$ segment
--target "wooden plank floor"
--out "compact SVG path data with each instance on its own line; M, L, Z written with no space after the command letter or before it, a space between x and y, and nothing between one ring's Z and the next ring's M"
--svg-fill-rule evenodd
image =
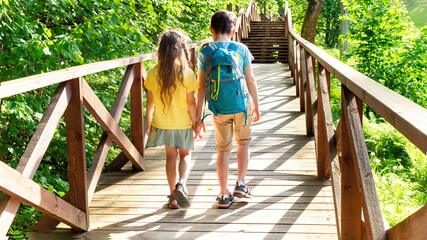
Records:
M316 176L315 151L313 139L305 136L305 119L303 113L299 112L299 104L287 65L271 64L254 64L254 72L258 83L260 106L262 115L261 120L252 127L251 157L246 181L254 193L253 199L240 199L228 209L217 209L215 200L219 190L216 172L216 153L214 149L214 133L212 123L208 121L207 132L204 136L204 140L198 140L193 155L193 164L188 183L192 203L189 207L171 211L166 206L168 190L164 167L164 152L162 148L149 149L146 154L147 162L147 172L136 172L125 171L103 174L90 206L90 232L78 234L71 234L65 225L61 225L54 233L32 233L30 239L211 239L337 239L331 186L329 180L318 180ZM233 189L237 173L236 152L234 148L230 161L229 190Z

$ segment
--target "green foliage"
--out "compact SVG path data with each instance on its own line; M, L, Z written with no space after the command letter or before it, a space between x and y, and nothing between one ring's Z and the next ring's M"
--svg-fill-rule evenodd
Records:
M206 1L188 0L184 1L178 0L165 1L151 0L56 0L12 1L0 0L0 82L78 65L146 53L156 50L158 36L165 30L172 27L179 28L187 32L193 41L204 39L210 36L209 27L212 14L232 3L246 9L249 0L230 0L226 1L216 0ZM57 86L55 85L0 100L0 160L15 168L23 152L52 97ZM63 196L68 190L67 156L65 126L62 119L34 178L37 183L59 196ZM110 110L115 100L111 97L117 94L125 69L121 68L84 77L106 108ZM14 223L9 232L10 239L22 239L42 214L24 204L20 209ZM87 163L89 167L103 129L86 110L84 116ZM128 102L125 107L119 125L128 136L130 135L130 107ZM121 151L113 143L106 161L111 162ZM144 62L144 66L148 69L154 62Z
M389 1L375 0L366 1L364 0L354 0L348 7L349 33L346 39L352 41L349 57L353 58L356 63L356 69L389 88L408 98L422 106L427 108L427 80L426 76L427 56L427 27L420 31L413 26L406 16L406 10L398 0Z
M308 5L308 2L304 0L288 0L289 4L288 5L291 10L291 13L293 22L293 26L294 32L300 34L305 15L306 10Z
M344 61L374 79L425 107L426 103L425 81L426 77L425 68L426 33L424 28L420 31L412 27L405 17L404 9L400 8L394 10L389 5L383 6L383 1L354 1L349 14L350 20L350 33L348 37L352 48L349 56ZM392 126L376 115L371 111L364 111L367 115L363 121L363 128L372 168L374 172L375 181L382 211L388 223L392 226L404 219L424 205L427 200L427 157L420 151ZM336 127L341 114L341 83L332 75L331 80L331 103L333 119ZM337 49L324 49L332 56L339 59L339 53Z
M382 210L389 224L393 226L426 204L427 200L427 157L388 123L379 123L371 113L371 120L364 118L364 133L366 140L366 144L370 157L372 168L375 174L375 181Z
M339 2L335 0L322 0L323 3L317 26L316 42L329 48L337 47L339 43L340 27L340 11Z
M408 15L409 15L411 19L418 28L420 28L424 27L427 23L426 19L427 13L427 6L423 0L402 0L402 2L405 6L408 11Z
M330 48L336 47L339 43L340 25L340 13L339 2L334 0L323 0L323 2L317 25L316 36L316 44ZM296 33L300 34L306 11L308 4L307 0L288 0L290 9L291 7L291 11L293 22L293 28Z

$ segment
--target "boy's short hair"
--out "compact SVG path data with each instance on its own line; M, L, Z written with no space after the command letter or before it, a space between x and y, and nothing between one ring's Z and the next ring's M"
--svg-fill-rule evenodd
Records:
M231 34L232 30L236 27L236 15L232 12L225 10L220 10L216 12L212 15L211 22L211 26L215 31L216 33L221 34Z

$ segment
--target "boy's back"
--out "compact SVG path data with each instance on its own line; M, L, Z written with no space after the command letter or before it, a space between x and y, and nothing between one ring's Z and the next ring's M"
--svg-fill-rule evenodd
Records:
M232 42L233 41L229 41L227 42L212 42L211 45L210 45L205 48L210 48L214 50L221 47L222 48L228 48L228 46L232 43L238 44L238 47L236 51L237 54L239 59L239 72L245 76L245 73L244 68L250 64L251 64L252 60L254 59L247 46L242 43ZM206 59L206 50L205 52L203 48L199 53L198 60L198 68L203 71L207 72Z

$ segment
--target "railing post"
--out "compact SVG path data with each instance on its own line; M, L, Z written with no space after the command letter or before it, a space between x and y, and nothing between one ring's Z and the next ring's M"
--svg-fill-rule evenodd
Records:
M144 67L143 67L142 63L137 63L134 65L135 69L134 73L135 75L134 80L131 89L130 93L131 93L130 99L131 109L131 127L132 139L131 141L136 148L138 150L142 157L144 157L144 135L143 100L143 79L147 74ZM145 160L143 164L145 165Z
M294 75L293 58L293 53L292 51L293 47L292 43L293 45L293 41L291 37L292 36L288 36L288 59L289 69L291 72L291 76L293 80L294 84L295 83L294 79Z
M301 87L300 84L301 67L300 64L300 57L299 44L295 39L294 42L295 43L293 47L294 47L295 61L295 78L294 78L296 86L296 95L297 97L300 96L300 92L299 88Z
M318 116L317 120L318 134L318 150L317 154L318 172L323 172L323 177L327 177L330 176L331 162L336 155L336 143L334 133L334 128L331 110L330 97L328 91L327 79L330 78L330 74L318 61L318 93L317 106ZM322 170L318 169L321 168Z
M327 79L330 78L330 74L319 61L318 64L318 95L317 104L318 116L317 120L318 134L318 142L317 161L318 175L320 178L321 172L325 173L323 177L331 177L331 181L334 199L335 213L338 237L338 239L341 239L341 211L342 207L341 198L341 171L337 151L337 147L333 122L330 103L330 99L328 91Z
M293 84L297 85L296 86L296 96L299 96L298 81L298 73L297 60L297 56L296 47L297 43L296 39L293 39L292 37L292 54L293 76Z
M306 85L305 85L307 73L306 75L306 65L305 61L306 61L305 57L304 50L303 46L299 45L298 45L299 61L299 67L300 65L299 71L299 75L298 73L299 79L299 87L300 107L300 111L303 112L305 111L305 97Z
M353 168L357 170L355 174L362 201L364 220L366 224L366 232L370 239L386 239L386 235L384 221L381 211L373 177L373 175L367 151L360 118L361 114L361 102L346 86L342 85L342 113L345 118L345 125L347 137L349 140L349 145L345 150L350 152L350 156L353 162ZM353 225L353 230L354 232L354 227L359 225Z
M350 138L348 133L347 122L348 120L345 116L344 90L342 89L342 113L339 126L341 128L339 131L340 135L338 141L340 152L339 156L341 173L341 206L341 239L361 239L361 197L357 183L355 166L353 162L358 160L352 158ZM342 88L344 88L343 84Z
M191 48L189 52L190 56L189 56L190 58L191 68L193 71L194 73L196 70L197 60L197 56L196 47L192 48Z
M310 54L310 53L303 49L305 60L305 66L302 68L306 70L306 92L305 96L306 96L305 102L306 120L306 128L307 136L315 136L316 156L318 151L317 144L317 102L316 104L317 98L315 84L315 70L313 62L314 62L314 58Z
M83 84L83 78L82 77L71 80L70 79L72 96L71 97L70 102L65 112L66 133L67 141L68 168L69 182L69 202L86 214L86 220L87 224L86 228L87 230L89 222L88 213L88 201L87 178L86 158L85 139L84 127L83 108L83 96L82 92Z

